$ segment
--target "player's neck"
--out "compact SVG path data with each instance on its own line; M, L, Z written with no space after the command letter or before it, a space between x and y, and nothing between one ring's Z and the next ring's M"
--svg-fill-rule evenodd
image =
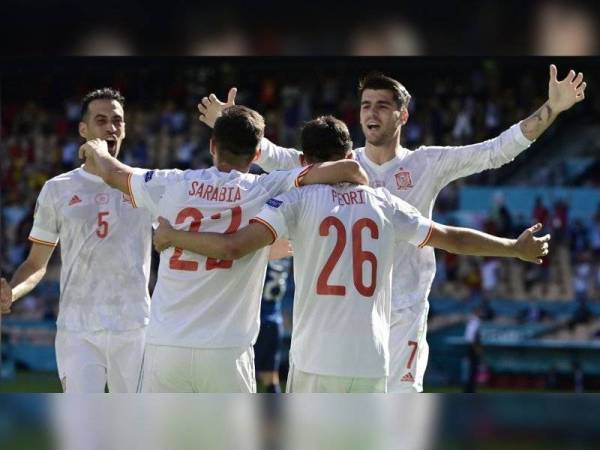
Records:
M382 145L378 146L371 144L367 142L365 148L367 157L373 162L379 165L383 164L393 159L399 152L401 148L400 143L399 136L398 139Z
M249 171L250 165L238 165L230 164L226 162L216 162L215 167L221 172L230 172L233 170L240 171L238 172L246 173Z

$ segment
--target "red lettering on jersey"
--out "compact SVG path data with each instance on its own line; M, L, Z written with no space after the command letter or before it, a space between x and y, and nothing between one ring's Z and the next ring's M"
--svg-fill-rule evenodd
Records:
M219 187L193 181L190 190L188 191L188 195L211 201L228 202L233 202L241 200L241 196L240 189L236 187Z
M332 201L340 206L358 204L365 204L364 191L354 191L341 193L337 192L332 189Z

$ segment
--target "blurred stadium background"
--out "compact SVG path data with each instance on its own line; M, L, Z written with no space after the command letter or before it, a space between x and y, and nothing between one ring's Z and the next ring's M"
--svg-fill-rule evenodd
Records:
M333 114L348 124L356 147L363 145L356 86L360 76L373 69L379 70L403 82L413 96L408 124L403 128L403 146L413 149L421 145L457 145L487 140L534 111L546 100L549 62L556 63L561 79L570 68L583 72L588 83L587 99L559 117L553 126L528 150L507 166L457 181L440 193L434 212L436 221L473 227L501 235L514 236L537 220L553 235L551 255L542 266L492 258L457 257L439 251L436 277L430 298L429 336L430 358L424 386L427 392L490 391L600 391L600 98L597 94L599 59L580 58L319 58L168 59L122 58L14 60L4 65L2 83L2 155L1 273L8 278L26 256L33 209L38 192L47 179L77 166L79 101L88 90L113 85L126 96L127 135L120 158L130 165L157 168L198 168L210 166L208 148L209 130L198 121L196 103L211 91L224 98L230 85L239 87L237 102L255 108L266 117L266 136L280 145L297 146L300 125L319 114ZM59 291L59 251L55 253L48 272L37 289L14 305L12 314L2 318L2 356L0 391L59 391L53 346ZM288 334L290 327L291 295L283 301ZM470 367L475 361L476 385L466 387Z

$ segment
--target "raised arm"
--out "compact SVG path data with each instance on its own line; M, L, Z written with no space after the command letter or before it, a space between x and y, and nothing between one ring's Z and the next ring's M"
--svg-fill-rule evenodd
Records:
M263 137L260 144L261 153L258 160L254 162L267 172L275 170L289 170L303 165L303 160L302 153L297 150L292 148L280 147ZM199 120L212 129L216 120L222 113L224 109L235 104L235 100L237 92L237 88L233 87L229 91L227 101L223 102L218 99L215 94L211 94L207 97L203 97L201 101L198 105L199 114Z
M576 103L582 101L585 97L586 82L583 81L584 77L581 72L576 75L575 70L570 70L567 76L561 82L557 78L557 68L553 63L549 68L550 73L548 91L548 100L534 113L529 117L521 122L520 126L523 133L529 140L535 140L551 125L560 113L571 108Z
M153 239L155 248L159 253L170 247L178 247L207 257L221 259L238 259L273 243L273 235L266 226L260 223L252 223L232 234L225 234L209 232L196 233L185 231L175 230L165 218L159 217L159 226L155 231Z
M427 245L445 250L451 253L468 255L483 256L514 257L531 263L542 264L542 258L548 254L548 243L550 234L539 238L533 235L543 227L539 223L527 229L516 239L501 238L468 228L452 227L434 223L429 241Z
M33 242L27 259L17 268L9 284L5 278L0 278L0 313L5 314L9 313L12 305L15 301L29 293L38 284L45 274L48 262L54 250L53 246Z
M313 165L306 175L302 177L300 183L301 185L318 184L334 184L344 182L357 184L368 185L369 181L367 174L357 161L348 159L333 161L320 163Z
M121 191L126 194L129 194L128 182L130 174L133 174L133 169L129 166L119 161L110 154L105 140L99 139L92 139L81 146L79 150L79 157L86 160L85 167L92 173L102 178L108 185Z

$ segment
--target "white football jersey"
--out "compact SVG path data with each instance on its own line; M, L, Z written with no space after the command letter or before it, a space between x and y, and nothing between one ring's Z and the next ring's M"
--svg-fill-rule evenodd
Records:
M367 156L364 147L355 150L355 158L368 174L371 187L386 187L390 193L416 207L423 216L431 219L434 202L440 191L452 181L488 169L497 168L511 161L532 143L523 134L518 123L494 138L477 144L455 147L422 146L413 151L402 148L395 158L381 165L372 162ZM392 306L394 310L403 309L421 301L426 301L435 275L435 258L433 248L418 249L409 245L405 245L397 254ZM258 163L264 170L281 169L288 169L300 165L300 151L279 147L264 138L261 144L261 156Z
M301 371L324 375L358 377L380 377L388 375L388 345L390 322L392 267L400 241L422 246L427 243L432 229L432 222L421 215L416 209L399 199L392 197L387 190L344 184L333 186L315 185L288 192L268 201L264 208L254 220L267 226L276 238L290 239L294 246L295 287L291 357L295 366Z
M149 301L148 284L151 255L151 215L147 211L135 210L128 195L110 187L99 177L79 168L55 177L46 182L39 195L34 216L34 222L29 238L33 242L54 246L60 241L61 266L60 299L57 327L71 331L93 331L102 330L123 331L136 329L146 325L149 319Z
M161 253L157 283L153 295L152 315L147 334L147 342L152 344L204 348L247 347L255 342L259 329L259 309L269 252L266 248L234 261L217 260L179 249L169 248ZM163 216L178 230L231 233L244 226L257 214L268 199L293 187L309 168L300 168L290 171L278 171L261 176L236 171L222 172L213 167L205 170L157 170L131 176L129 185L134 206L149 209L154 217Z

